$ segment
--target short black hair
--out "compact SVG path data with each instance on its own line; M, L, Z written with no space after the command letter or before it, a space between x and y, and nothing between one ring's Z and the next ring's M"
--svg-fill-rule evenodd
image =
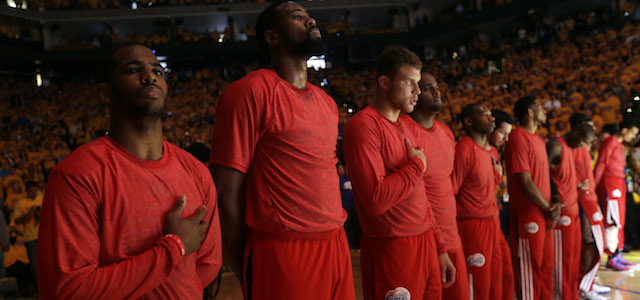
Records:
M592 126L588 124L585 122L581 123L579 123L574 126L572 124L571 129L572 127L571 131L575 132L576 136L577 137L581 139L579 140L585 140L589 138L594 138L595 136L595 131Z
M116 44L109 48L104 51L96 66L96 71L95 76L96 82L101 83L107 83L109 80L112 73L115 69L117 64L113 59L113 54L120 49L135 46L141 46L151 50L147 45L138 42L130 41L120 43Z
M482 105L484 103L479 102L475 102L475 103L468 104L462 108L460 115L460 121L463 127L466 127L464 123L464 119L468 117L471 118L473 114L476 110L478 106Z
M579 125L580 124L586 123L592 121L592 119L587 115L583 113L576 113L572 114L569 120L571 128L573 128Z
M534 107L535 103L535 98L531 96L526 96L521 98L515 103L513 111L515 116L517 120L521 123L524 121L524 117L528 114L528 110Z
M376 69L377 72L376 79L383 76L393 77L398 71L402 67L406 65L413 67L419 70L422 70L423 63L417 55L406 47L401 47L395 46L385 49L378 58Z
M492 109L494 110L491 110L492 115L495 119L495 124L496 128L499 128L502 124L503 123L507 123L513 125L515 125L515 121L513 117L509 114L502 110L496 109Z
M268 44L264 38L264 33L268 30L274 29L277 24L277 15L276 8L280 5L286 2L294 2L292 1L279 0L274 2L265 9L259 16L256 23L256 36L259 47L263 54L269 55L269 48Z

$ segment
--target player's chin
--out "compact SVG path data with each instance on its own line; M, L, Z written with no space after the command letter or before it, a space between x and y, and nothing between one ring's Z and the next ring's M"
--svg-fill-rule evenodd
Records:
M408 114L413 112L415 108L415 105L408 105L404 107L403 112L403 113Z

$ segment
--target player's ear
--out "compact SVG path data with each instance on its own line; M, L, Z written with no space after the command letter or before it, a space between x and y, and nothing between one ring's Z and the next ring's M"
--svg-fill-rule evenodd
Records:
M465 127L471 127L472 125L472 121L470 117L466 117L463 119L463 123Z
M279 39L279 37L278 33L274 30L266 30L263 37L265 41L268 45L271 45L277 43Z
M379 86L384 89L386 90L389 89L390 85L390 83L391 79L387 76L385 75L379 76L377 81Z
M533 108L529 108L528 110L527 108L527 115L533 118L535 117L535 111L534 113Z

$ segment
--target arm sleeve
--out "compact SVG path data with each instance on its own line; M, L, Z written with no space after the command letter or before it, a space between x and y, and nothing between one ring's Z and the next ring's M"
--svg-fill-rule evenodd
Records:
M498 172L494 170L494 181L497 187L502 181L502 177Z
M595 187L597 187L600 183L604 174L605 169L609 158L610 152L609 148L610 149L612 147L607 147L605 146L608 145L603 143L599 148L599 153L597 162L595 168L594 173Z
M113 299L138 298L162 284L173 270L182 260L182 255L178 246L167 237L160 238L154 246L144 252L117 263L104 266L99 264L101 231L99 221L97 188L91 188L90 179L71 176L61 171L54 170L49 179L42 210L37 255L38 260L37 271L40 293L43 299L101 299L107 297Z
M206 174L204 181L207 188L205 198L207 210L206 220L209 224L207 231L206 236L197 252L197 259L196 264L197 272L203 287L208 286L217 276L222 265L221 230L217 201L217 191L210 174Z
M368 124L360 119L353 119L347 125L345 132L344 155L353 185L354 192L363 209L370 215L379 215L384 213L393 206L411 195L417 182L422 184L421 178L424 165L418 157L414 157L394 173L387 175L380 149L381 145L379 134L373 128L373 124Z
M530 172L530 167L528 155L529 150L529 146L528 142L524 136L520 134L515 135L510 135L510 145L511 151L508 151L508 155L510 155L511 170L513 174L523 173L526 172Z
M242 80L231 85L221 97L217 107L216 119L213 131L210 162L214 164L218 164L233 168L246 174L253 157L256 146L265 126L265 104L267 92L263 89L250 85L247 80Z
M432 221L430 228L431 227L433 231L435 241L438 254L446 253L447 252L447 248L443 235L442 235L438 224L437 223L431 207L429 207L428 213L430 214L430 218Z
M595 194L590 192L595 190L595 183L589 180L589 172L591 172L591 160L589 155L587 151L586 157L582 149L575 155L576 165L576 174L577 182L580 183L584 181L584 180L588 180L589 189L578 189L578 198L581 202L586 199L593 199L597 197Z
M462 144L459 143L456 147L455 151L454 162L454 168L452 174L453 193L457 195L469 171L469 166L468 161L471 154L466 151L466 147Z

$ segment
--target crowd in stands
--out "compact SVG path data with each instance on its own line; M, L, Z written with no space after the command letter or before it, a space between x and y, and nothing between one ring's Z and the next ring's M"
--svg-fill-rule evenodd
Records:
M83 9L106 9L129 8L134 1L138 6L178 6L191 5L214 4L258 3L271 2L271 0L15 0L16 6L22 6L22 2L26 2L28 9L35 10L60 10ZM515 1L512 0L484 0L480 1L470 1L467 3L462 1L448 8L454 14L464 14L468 9L480 10L484 7L493 6L501 6ZM419 3L419 1L411 1L415 3ZM464 7L465 3L469 7Z
M132 8L132 3L136 2L136 7L167 6L196 5L201 4L221 4L244 3L262 3L266 0L132 0L50 0L16 0L16 3L19 7L23 1L27 1L27 8L31 10L37 10L41 11L48 10L64 10L87 9L95 10L104 9Z
M457 116L466 104L479 101L487 103L490 107L511 113L516 100L526 95L533 95L543 103L549 115L547 126L538 131L542 136L562 135L568 131L568 119L573 112L584 112L593 118L599 132L621 121L624 113L631 113L640 100L632 100L640 88L640 24L628 22L612 27L602 26L603 21L590 12L558 20L544 19L534 28L520 28L510 35L488 37L481 34L467 44L441 50L440 54L426 63L426 70L438 78L446 106L438 117L440 121L450 126L457 138L463 135ZM28 240L25 225L15 222L30 211L24 199L42 196L49 172L75 148L108 132L108 118L91 82L76 80L52 81L49 86L37 88L31 80L0 76L0 203L11 237L11 246L1 246L5 251L4 265L7 276L21 271L27 286L29 258L25 244ZM210 145L218 97L231 83L258 66L254 64L245 64L240 67L221 69L217 68L177 69L169 74L170 94L163 119L166 140L184 148L196 143ZM318 72L310 70L310 81L319 85L323 78L327 79L326 91L335 98L340 110L340 127L344 126L351 114L373 102L376 88L375 71L371 68L339 67Z
M526 95L537 96L545 106L550 116L548 124L538 132L543 136L562 135L568 131L568 118L574 112L584 112L593 118L599 130L606 125L620 122L624 111L636 103L632 99L640 89L640 24L626 23L618 28L598 27L593 14L586 13L556 21L546 21L534 30L519 29L511 36L499 36L489 37L480 35L466 45L443 50L442 55L427 63L425 70L439 78L441 92L447 102L445 109L439 116L440 120L450 126L458 137L463 134L457 117L465 105L474 102L487 102L492 108L501 109L510 113L516 100ZM355 70L340 68L327 73L333 97L349 102L358 110L373 102L376 75L373 69ZM489 71L490 59L498 66Z
M346 8L341 18L336 21L327 22L322 21L320 25L325 35L370 34L390 33L421 28L429 24L446 22L450 22L459 18L464 18L469 13L479 11L483 8L492 7L513 3L513 0L507 0L487 1L471 1L467 3L459 2L443 8L437 14L427 4L416 1L405 7L394 7L389 10L386 16L386 21L351 29L349 18L351 10ZM57 49L76 49L97 48L114 43L125 41L135 41L152 46L170 44L185 44L203 41L217 41L221 43L227 41L252 39L255 35L255 29L249 24L240 28L231 20L226 28L219 30L207 30L200 32L180 27L170 29L163 33L142 34L136 33L130 33L119 35L112 32L101 36L97 35L91 38L81 38L62 35L59 39L54 39L53 47ZM42 11L56 10L101 9L117 9L121 8L132 9L131 5L135 3L134 7L148 7L211 4L232 4L250 2L262 3L266 0L55 0L51 1L33 0L15 0L18 7L25 1L28 9ZM23 39L32 33L21 33L19 27L11 24L0 24L0 38L17 39Z

